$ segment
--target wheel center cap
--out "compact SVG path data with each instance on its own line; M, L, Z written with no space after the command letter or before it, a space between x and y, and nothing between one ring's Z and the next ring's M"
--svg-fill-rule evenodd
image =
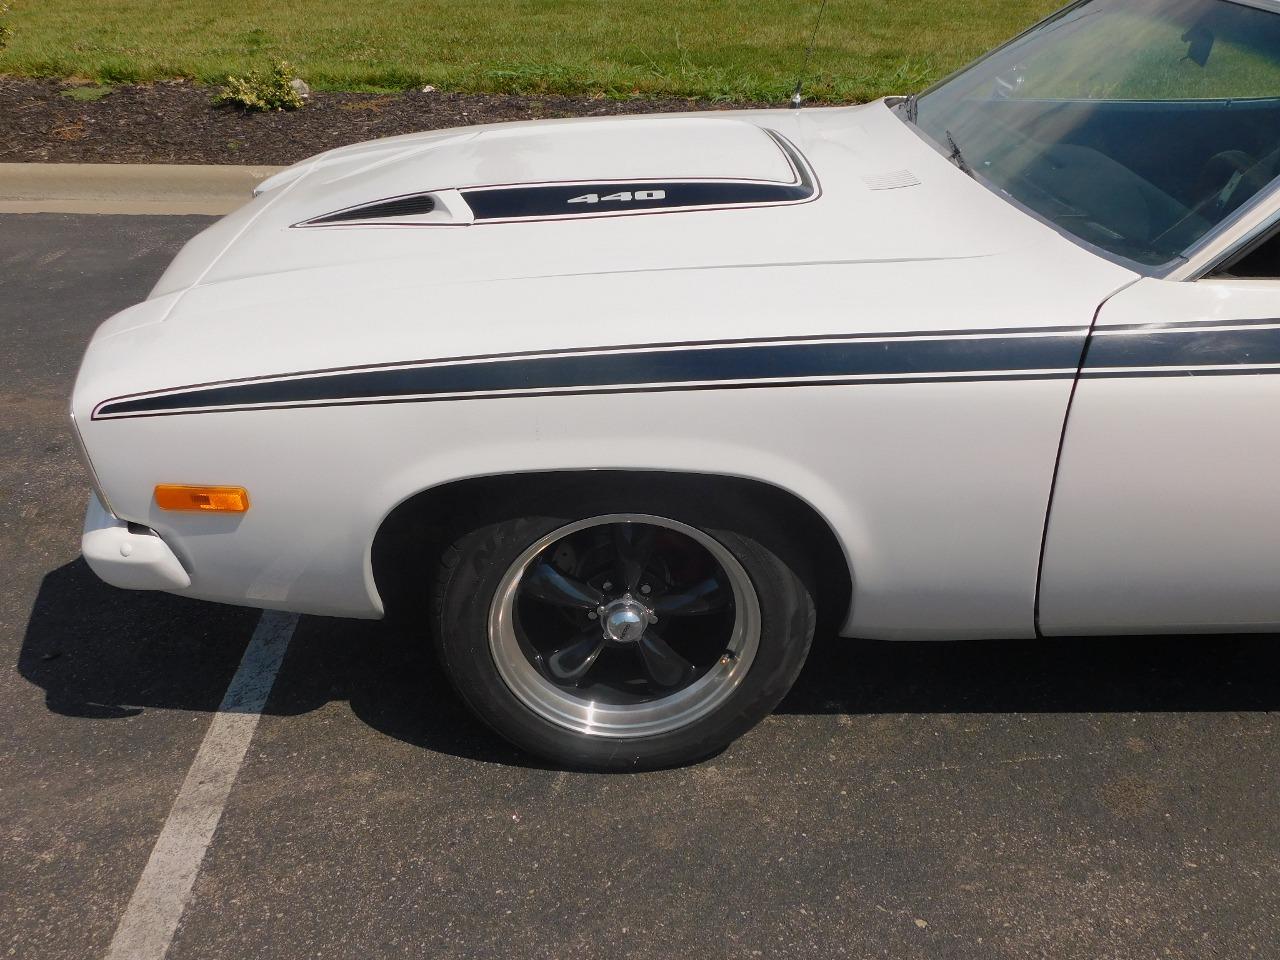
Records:
M628 643L638 641L648 625L654 618L646 607L628 595L602 606L599 612L604 635L615 641Z

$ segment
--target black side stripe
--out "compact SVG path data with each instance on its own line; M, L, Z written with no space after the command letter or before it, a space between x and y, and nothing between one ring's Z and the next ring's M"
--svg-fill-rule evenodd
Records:
M312 372L200 385L107 400L93 412L96 419L255 409L565 395L813 386L1063 379L1111 377L1193 376L1280 373L1280 320L1259 320L1220 325L1187 324L1173 327L1112 328L1095 331L1082 369L1079 365L1087 328L1057 328L940 334L891 334L768 341L752 340L561 351L553 354L518 353Z
M749 381L761 386L779 380L794 385L800 378L928 378L936 375L981 373L989 378L1004 374L1055 371L1074 375L1084 336L1083 328L1077 333L1034 336L782 343L564 355L358 371L222 385L106 402L94 413L97 417L146 414L164 410L363 401L385 398L501 395L511 392L574 390Z
M349 406L369 406L467 400L590 396L681 392L688 393L711 391L754 390L779 388L919 384L988 383L1007 380L1017 382L1074 379L1075 370L1040 372L1016 371L1002 377L984 373L902 378L836 378L828 380L718 382L576 389L570 388L547 391L520 391L434 396L398 396L369 399L335 399L302 404L289 402L256 405L168 409L150 412L109 416L96 411L92 419L123 419L269 410L323 408Z
M1177 329L1150 330L1114 335L1105 330L1096 332L1091 341L1085 364L1085 373L1124 367L1182 367L1193 368L1215 366L1267 365L1280 363L1280 327L1267 328L1248 324L1241 329L1202 327L1181 330Z

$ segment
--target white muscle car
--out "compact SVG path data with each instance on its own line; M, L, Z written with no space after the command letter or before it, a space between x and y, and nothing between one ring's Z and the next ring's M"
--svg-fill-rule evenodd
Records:
M578 767L625 769L688 762L721 748L769 713L795 680L822 611L840 635L908 640L1280 629L1280 3L1275 0L1090 0L1072 5L924 94L858 106L506 124L413 135L330 151L276 174L247 205L190 241L145 301L104 322L89 345L73 396L73 418L95 481L82 544L88 563L109 584L302 613L378 618L397 600L418 611L463 699L498 732L530 751Z

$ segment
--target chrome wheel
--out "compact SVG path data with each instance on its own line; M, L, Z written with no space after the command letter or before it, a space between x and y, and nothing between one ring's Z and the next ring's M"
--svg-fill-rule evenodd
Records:
M546 720L575 731L601 737L655 736L691 724L727 700L748 672L759 648L761 621L758 597L743 567L721 543L691 526L657 516L613 513L564 525L530 545L506 571L493 598L488 625L490 652L503 682L522 703Z

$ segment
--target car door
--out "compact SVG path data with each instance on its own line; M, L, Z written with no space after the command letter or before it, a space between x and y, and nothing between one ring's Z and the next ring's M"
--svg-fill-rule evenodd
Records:
M1042 559L1039 616L1040 631L1049 635L1110 633L1280 629L1280 232L1206 278L1189 282L1144 278L1118 293L1101 307L1086 354L1064 434Z

